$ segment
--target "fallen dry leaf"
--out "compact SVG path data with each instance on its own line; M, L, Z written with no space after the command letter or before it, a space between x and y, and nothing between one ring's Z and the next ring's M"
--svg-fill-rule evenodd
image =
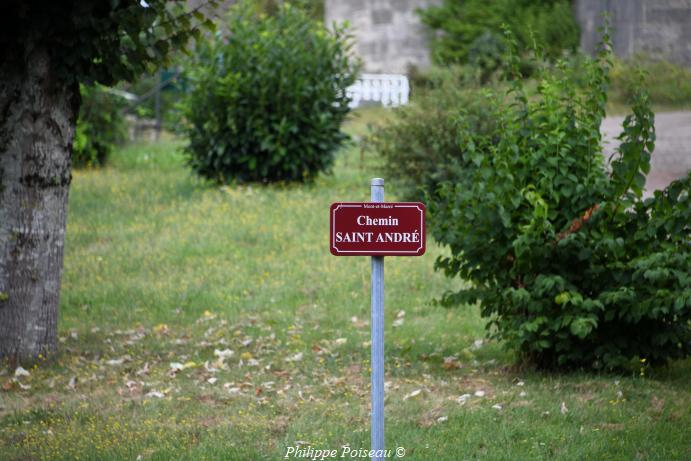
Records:
M351 321L354 327L360 329L365 327L369 325L369 322L363 320L359 320L357 316L353 316L352 318L351 316Z
M404 401L410 399L410 398L414 398L418 396L422 393L422 389L418 389L414 390L408 394L406 394L403 398Z
M159 391L157 391L153 390L144 395L146 396L144 397L155 398L164 398L165 396L165 394Z
M560 411L562 415L564 415L568 413L569 411L567 407L565 402L561 402Z
M110 366L118 366L123 364L128 356L127 356L117 359L113 359L106 361L106 364Z
M153 328L153 332L156 334L160 335L164 335L168 334L169 330L167 324L158 324Z
M450 357L445 357L442 366L445 370L451 370L461 368L461 364L459 362L457 357L455 356L448 356Z
M19 366L15 369L14 376L17 378L25 376L30 376L30 374L27 370L20 366Z
M652 396L651 401L651 406L653 410L657 413L661 413L664 409L665 401L662 399L657 398L656 396Z
M288 362L297 362L302 360L303 358L303 354L304 353L300 352L292 356L285 359Z
M458 397L456 400L459 404L464 405L471 396L471 395L466 393Z
M144 375L149 373L149 363L147 362L146 361L144 365L140 370L136 371L136 373L135 374L139 376Z

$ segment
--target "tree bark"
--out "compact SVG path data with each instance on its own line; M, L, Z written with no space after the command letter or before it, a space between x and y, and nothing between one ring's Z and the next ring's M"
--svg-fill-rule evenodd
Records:
M12 363L48 354L56 349L58 311L66 222L68 192L71 179L71 154L79 103L79 85L56 74L54 64L46 46L25 43L23 52L17 53L18 58L0 64L0 358L7 358Z

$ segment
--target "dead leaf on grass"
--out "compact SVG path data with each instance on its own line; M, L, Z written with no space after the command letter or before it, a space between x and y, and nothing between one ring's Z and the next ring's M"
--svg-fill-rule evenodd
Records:
M126 362L132 361L132 357L128 355L115 359L107 360L105 363L110 366L117 366L121 365Z
M567 407L565 402L563 401L561 402L560 411L562 415L566 415L569 411L569 410Z
M458 403L461 405L465 405L469 398L470 400L471 395L466 393L467 394L463 394L455 399L457 403Z
M136 375L139 376L145 375L149 373L149 362L145 362L144 366L140 369L135 372Z
M167 325L168 324L158 324L153 328L153 332L158 335L166 335L169 333L169 329Z
M418 425L425 428L430 427L436 424L442 423L448 421L448 417L442 414L445 409L438 407L430 410L426 412L420 417L418 421Z
M461 368L461 365L456 356L447 356L449 357L445 357L442 366L445 370L450 370L457 369Z
M409 399L412 398L418 397L422 393L422 389L416 389L412 391L404 396L403 399L404 401Z
M14 374L15 378L18 378L26 376L26 377L30 376L30 374L27 370L20 366L18 366L15 370Z
M352 318L351 316L351 323L352 323L354 327L359 329L367 327L370 323L364 320L359 320L357 316L353 316Z
M290 362L298 362L303 360L303 353L301 352L299 352L285 359L285 361Z
M153 390L144 395L146 396L144 397L155 398L164 398L165 396L166 395L162 392L154 390Z
M655 413L660 413L662 412L664 408L665 402L663 399L660 399L656 396L652 396L651 401L651 407Z
M217 357L222 360L226 360L230 358L235 355L235 351L233 351L229 349L224 349L222 350L218 349L214 349L214 356Z

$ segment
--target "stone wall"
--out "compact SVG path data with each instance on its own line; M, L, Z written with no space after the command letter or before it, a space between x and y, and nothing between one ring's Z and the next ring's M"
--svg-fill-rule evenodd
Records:
M431 62L426 30L415 11L419 8L424 8L432 4L438 4L441 0L325 0L325 21L328 26L335 21L340 23L346 20L350 23L351 31L355 38L355 53L362 58L365 72L378 73L406 73L411 65L420 68L427 68Z
M691 0L574 0L575 12L582 31L581 46L584 51L593 54L599 40L598 28L602 25L602 13L609 12L613 29L613 42L615 53L621 57L629 57L640 52L656 57L662 57L691 69ZM349 21L356 42L355 53L363 59L365 72L380 73L405 73L411 64L424 70L431 63L428 42L428 31L421 23L415 11L433 4L439 4L442 0L325 0L325 23Z
M591 53L595 51L600 36L597 30L602 25L602 15L605 11L609 12L611 23L613 27L613 43L615 54L621 57L629 57L640 52L645 53L653 57L663 57L682 66L691 67L691 0L575 0L575 6L577 18L582 30L581 39L581 46L584 51Z

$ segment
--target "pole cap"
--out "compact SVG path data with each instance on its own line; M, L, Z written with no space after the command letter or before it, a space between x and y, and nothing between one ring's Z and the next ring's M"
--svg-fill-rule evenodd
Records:
M371 179L371 186L384 186L384 179L382 178L375 178Z

